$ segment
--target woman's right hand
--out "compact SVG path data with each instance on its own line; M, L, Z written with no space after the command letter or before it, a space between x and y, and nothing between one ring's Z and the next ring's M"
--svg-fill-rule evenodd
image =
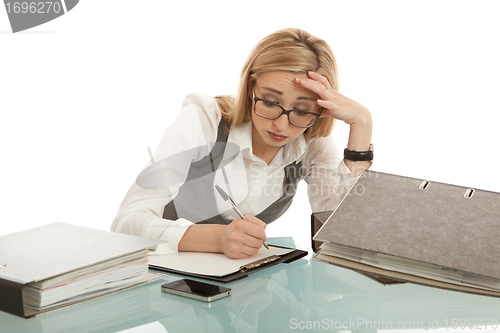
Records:
M252 215L245 215L245 220L238 218L234 220L228 225L225 226L223 231L220 235L220 252L224 253L227 257L234 259L240 259L249 257L257 253L267 239L265 233L266 224L264 222Z

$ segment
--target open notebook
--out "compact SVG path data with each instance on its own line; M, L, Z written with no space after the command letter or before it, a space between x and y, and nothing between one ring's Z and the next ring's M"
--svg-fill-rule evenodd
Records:
M284 262L287 263L302 258L308 252L299 250L274 246L269 246L269 250L262 247L256 255L245 259L231 259L223 254L219 253L179 252L179 253L163 255L151 255L149 258L149 267L155 269L190 276L223 282L230 282L247 276L247 274Z

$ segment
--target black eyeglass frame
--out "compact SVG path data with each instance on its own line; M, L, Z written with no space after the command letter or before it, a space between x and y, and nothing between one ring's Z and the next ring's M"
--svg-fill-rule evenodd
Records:
M256 114L261 117L267 119L274 120L279 118L282 114L286 114L288 119L289 123L293 126L301 128L311 128L317 121L319 119L323 109L323 107L322 106L319 113L315 113L301 110L286 110L281 106L277 103L260 98L256 97L255 93L255 89L253 87L253 97L254 105L253 109ZM265 103L269 103L274 105L280 108L282 111L279 115L273 118L263 116L256 112L256 105L257 101L262 101ZM304 112L305 112L314 116L315 116L315 119L313 123L309 126L300 126L293 124L290 120L290 113L295 111L296 113L297 111Z

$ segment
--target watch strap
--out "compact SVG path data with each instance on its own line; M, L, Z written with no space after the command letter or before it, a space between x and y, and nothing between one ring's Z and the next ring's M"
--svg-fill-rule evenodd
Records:
M344 159L350 160L353 161L373 161L373 155L374 157L373 150L373 144L370 144L370 147L368 151L354 151L348 150L346 147L344 150Z

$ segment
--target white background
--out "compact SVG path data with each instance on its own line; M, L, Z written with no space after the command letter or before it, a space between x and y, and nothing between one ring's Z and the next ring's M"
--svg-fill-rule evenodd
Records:
M373 114L376 157L373 170L500 192L499 164L500 82L500 1L253 1L249 2L129 0L81 1L72 11L53 21L21 33L12 34L5 10L0 6L0 138L2 159L0 166L0 235L6 234L57 221L107 230L127 190L148 159L147 146L155 150L164 130L178 113L184 96L194 90L212 95L234 93L244 60L253 46L271 32L288 26L302 28L326 40L336 55L340 76L340 92L368 107ZM303 236L309 232L310 209L303 185L287 215L268 227L268 236ZM347 144L348 127L339 123L334 134L340 150Z

